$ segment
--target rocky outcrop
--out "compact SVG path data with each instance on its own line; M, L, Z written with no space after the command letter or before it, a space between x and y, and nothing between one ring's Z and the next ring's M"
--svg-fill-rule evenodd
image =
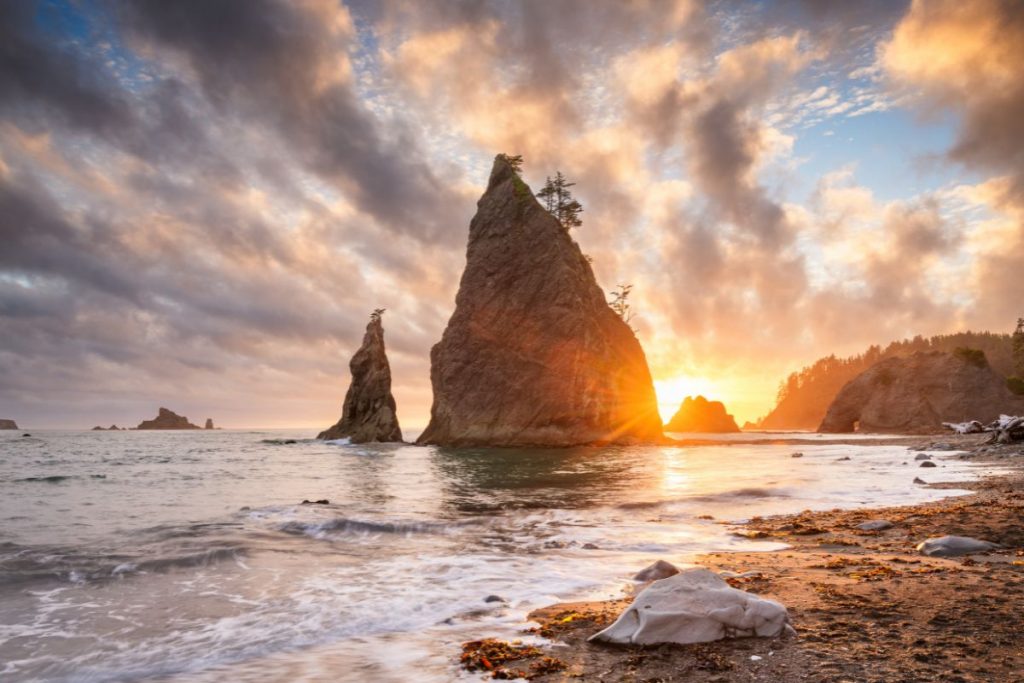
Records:
M0 430L15 430L19 429L19 428L14 420L6 419L0 419Z
M353 443L378 442L402 442L402 435L396 413L396 403L391 392L391 374L384 343L382 322L379 313L375 313L367 326L362 344L349 363L352 379L344 400L341 419L335 425L319 434L317 438L330 440L348 438Z
M91 431L120 431L121 429L115 424L108 428L104 428L101 426L94 426Z
M833 401L817 431L831 433L863 432L884 433L932 433L942 431L942 423L978 419L986 422L995 419L1002 413L1011 413L1024 409L1024 400L1014 396L1006 387L1004 379L990 368L981 352L969 353L919 352L909 356L882 360L846 384Z
M204 429L211 430L215 429L214 424L212 418L207 418L205 424Z
M461 279L455 310L439 343L431 350L431 380L434 391L430 422L417 443L456 446L566 446L583 444L656 442L663 439L654 390L644 351L630 327L609 307L588 261L562 225L535 200L534 195L503 156L498 156L470 227L466 267Z
M168 430L201 429L196 425L190 423L186 417L177 415L177 414L165 408L161 407L156 418L141 422L136 429L141 430Z
M699 395L695 398L687 396L676 413L665 426L665 430L669 432L687 432L728 433L740 431L732 415L728 414L723 403L718 401L709 401L704 397Z

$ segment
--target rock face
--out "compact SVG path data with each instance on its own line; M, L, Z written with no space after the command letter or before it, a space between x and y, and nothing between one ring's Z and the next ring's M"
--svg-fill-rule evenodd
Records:
M0 430L15 430L19 429L15 421L8 419L0 419Z
M651 645L663 643L687 644L709 642L724 638L753 636L776 637L792 632L786 608L780 604L731 587L720 577L707 569L693 568L655 582L641 592L634 601L613 624L589 639L595 641L629 645Z
M214 424L212 418L207 418L205 424L204 429L211 430L215 429L214 428Z
M740 432L732 415L728 414L723 403L718 401L709 401L704 397L699 395L695 398L687 396L676 413L665 426L665 430L671 432L710 432L717 433Z
M817 431L831 433L864 432L917 433L941 432L943 421L956 422L978 419L986 422L1024 407L1024 400L1013 395L1006 387L1004 379L989 367L983 357L937 352L919 352L909 356L882 360L846 384L833 401Z
M165 408L161 407L155 419L141 422L136 429L141 430L165 430L200 429L197 425L190 423L186 417L180 416Z
M382 323L379 315L374 315L367 326L362 344L349 363L352 379L344 400L342 415L338 423L317 435L319 439L351 439L352 443L379 442L402 442L402 435L396 413L396 403L391 393L391 379L390 368L385 349Z
M662 441L663 437L652 380L644 353L632 330L608 305L586 258L561 224L536 201L531 191L500 154L470 226L466 267L461 279L455 310L442 337L430 352L433 399L430 422L417 443L456 446L566 446L595 443L633 443Z

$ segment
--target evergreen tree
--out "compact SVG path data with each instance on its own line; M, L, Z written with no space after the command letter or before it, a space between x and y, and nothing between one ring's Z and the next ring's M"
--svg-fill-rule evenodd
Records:
M629 296L632 288L632 284L619 284L617 289L611 291L612 298L608 303L613 310L622 320L628 324L634 316L628 301Z
M517 175L521 175L521 172L523 163L523 159L522 155L510 155L503 153L499 155L510 165L512 169Z
M544 205L546 210L556 217L561 225L567 230L582 225L582 221L578 215L584 211L582 205L573 197L569 188L576 184L568 182L566 177L558 170L554 179L547 177L544 187L535 195Z
M1017 322L1017 326L1012 336L1012 350L1015 372L1017 377L1024 378L1024 318L1019 318Z

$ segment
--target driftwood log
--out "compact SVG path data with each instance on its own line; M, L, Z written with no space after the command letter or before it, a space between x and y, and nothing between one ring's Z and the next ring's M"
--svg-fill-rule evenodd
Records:
M1003 415L987 426L976 420L960 423L943 422L944 426L959 434L986 433L993 434L988 443L1001 443L1001 444L1024 441L1024 417Z

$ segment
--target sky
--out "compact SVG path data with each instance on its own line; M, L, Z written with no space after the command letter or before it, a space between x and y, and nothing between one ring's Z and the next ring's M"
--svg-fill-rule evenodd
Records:
M337 420L349 378L347 365L373 309L382 307L400 422L412 430L427 424L430 406L429 353L452 313L471 219L495 153L523 154L525 179L535 189L558 169L568 176L585 211L574 235L606 290L632 283L633 324L646 351L666 419L687 393L722 400L741 423L767 413L784 376L826 354L848 355L894 339L972 329L1010 332L1024 307L1024 2L1009 0L847 3L541 0L246 0L24 1L0 3L0 368L0 416L39 428L137 424L163 405L200 422L209 416L222 427L325 427Z

